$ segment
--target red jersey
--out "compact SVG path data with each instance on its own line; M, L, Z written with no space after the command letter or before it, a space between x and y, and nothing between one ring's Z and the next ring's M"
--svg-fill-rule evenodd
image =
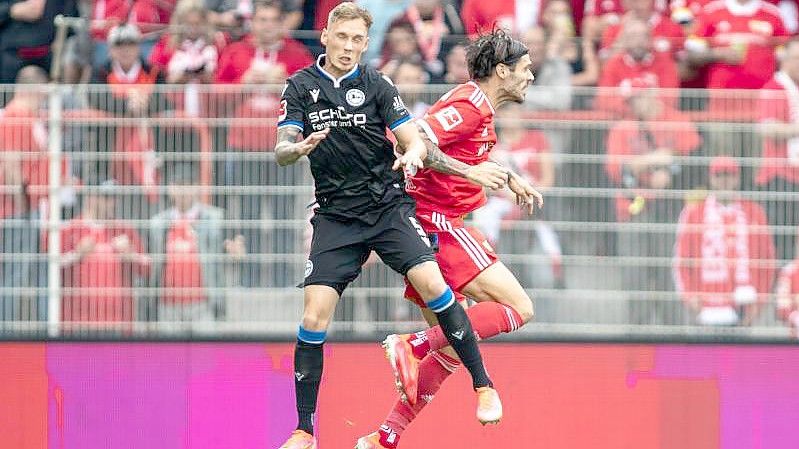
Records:
M497 140L494 124L494 109L488 98L475 82L469 81L454 88L433 105L419 122L431 140L446 154L469 165L476 165L488 160L489 154ZM448 217L459 217L469 213L485 204L486 196L483 188L460 177L444 174L428 169L422 169L406 181L406 189L416 200L419 213L437 211Z
M69 222L61 233L61 252L66 253L76 250L82 239L91 236L95 242L93 250L76 263L63 269L63 287L68 290L64 293L64 319L68 321L127 321L132 319L133 276L146 274L149 266L141 264L128 264L113 248L113 238L126 235L136 253L142 254L144 249L137 231L122 224L103 225L79 217Z
M225 48L220 57L216 80L222 83L240 83L242 77L250 68L255 63L272 65L277 64L283 65L288 76L312 64L314 60L306 47L296 40L285 38L276 48L266 51L256 52L256 46L251 35L246 37L241 41L231 44Z
M748 201L736 201L725 205L716 200L715 195L711 195L702 202L687 205L681 214L678 226L674 263L674 275L677 292L685 299L693 295L700 295L704 306L715 307L733 305L733 292L739 287L752 287L757 291L759 301L764 301L771 288L775 270L770 264L774 257L775 250L764 210L758 204Z
M768 138L764 138L762 155L763 159L756 176L756 184L765 185L777 177L795 183L799 183L799 138L794 138L783 140ZM780 72L765 85L760 93L759 105L758 109L760 122L788 123L797 123L799 119L799 104L791 105L786 89L786 85L794 92L799 93L797 86L786 74Z
M166 246L166 257L163 273L162 286L165 290L163 299L164 303L181 303L200 302L206 299L204 288L197 233L193 230L191 220L185 218L175 221L167 233Z
M598 86L602 88L627 88L633 85L633 82L651 87L675 89L679 87L679 79L676 62L672 59L671 54L654 52L642 61L636 61L628 53L620 53L610 58L603 67ZM601 90L595 101L596 109L606 110L623 114L627 113L627 106L617 90ZM671 106L676 104L676 92L669 92L660 95L666 104Z
M716 0L707 5L698 19L696 37L701 40L693 44L710 47L729 47L736 48L745 53L744 61L739 66L721 63L713 63L708 66L707 88L724 88L757 89L762 87L774 73L776 67L775 46L782 42L787 33L777 7L762 0L752 0L743 6L734 0Z
M510 146L510 152L509 156L514 165L520 172L525 174L534 182L541 179L541 156L550 153L550 144L545 134L539 130L528 130L520 140Z

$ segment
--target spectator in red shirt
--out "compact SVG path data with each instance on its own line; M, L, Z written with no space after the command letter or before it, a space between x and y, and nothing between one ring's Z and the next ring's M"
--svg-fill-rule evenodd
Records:
M156 170L153 134L150 124L145 118L156 112L161 106L160 96L154 90L155 84L163 81L161 74L142 59L140 49L141 35L136 25L126 24L112 29L108 37L111 59L104 67L95 70L93 83L107 85L110 91L90 92L89 100L94 108L105 111L117 117L136 118L141 120L127 122L129 126L119 125L112 129L113 135L108 140L113 143L114 157L109 161L99 161L98 173L110 173L120 184L140 186L141 190L131 195L124 196L121 200L126 203L124 209L134 211L138 214L137 219L151 216L148 205L157 202L157 192L158 174Z
M43 69L37 66L26 66L17 73L14 96L4 109L0 110L0 186L12 186L17 187L23 184L27 185L31 207L38 210L46 200L49 178L49 165L47 153L48 134L45 121L46 117L47 91L42 88L49 80ZM0 219L15 212L16 208L15 202L4 193L0 191ZM67 172L68 162L65 156L62 168L62 181L66 193L71 189L72 179Z
M642 83L626 91L627 102L635 120L621 121L611 128L607 138L607 159L605 170L612 184L618 188L615 203L616 220L620 223L617 234L617 254L622 257L665 258L672 254L673 234L646 225L676 222L679 204L676 199L659 193L673 187L678 166L674 157L687 155L699 147L700 138L695 126L682 113L669 107ZM637 324L666 324L673 316L670 300L653 299L650 292L672 292L671 276L668 267L645 258L641 263L622 267L622 288L629 293L629 322ZM643 224L643 229L628 230L626 223Z
M138 279L146 275L150 266L150 258L144 254L140 236L134 229L115 218L116 204L115 200L116 188L113 182L105 182L100 185L86 187L81 216L68 222L62 232L61 241L64 292L62 310L63 321L96 322L109 322L132 321L134 317L133 299L135 286L139 284Z
M221 83L262 84L271 84L280 83L295 72L312 64L313 60L309 51L299 42L286 36L285 31L281 24L285 17L279 2L274 1L256 1L254 5L254 13L251 23L251 33L242 40L228 46L221 54L216 80Z
M606 28L602 36L601 48L599 54L601 59L605 60L617 53L620 49L618 38L626 21L632 19L637 19L645 22L649 25L653 41L651 46L655 52L667 52L676 58L676 52L683 48L684 34L682 28L660 12L655 10L655 0L624 0L626 13L622 17L620 23L611 25Z
M677 291L690 310L695 314L697 323L705 325L751 325L758 313L760 306L766 302L774 280L774 245L767 225L765 213L761 207L755 203L738 198L736 194L740 187L740 167L734 159L724 156L713 158L709 168L711 192L705 200L686 205L681 214L678 227L673 269Z
M717 0L707 4L699 18L695 37L686 41L689 63L699 67L707 65L707 87L711 89L759 89L770 79L776 68L775 46L781 44L787 34L778 8L762 0ZM746 99L736 99L733 103L723 101L717 97L712 97L710 106L711 110L723 111L728 108L743 109L755 107Z
M486 205L474 212L475 224L492 244L499 246L499 252L513 252L519 254L543 254L549 259L549 263L521 267L520 272L531 275L535 285L545 288L562 284L561 258L562 254L559 238L550 225L542 217L538 211L533 217L526 217L520 209L514 205L515 197L506 190L490 195ZM492 157L531 180L539 191L545 192L555 185L555 165L547 137L542 131L526 128L523 121L518 119L523 112L522 106L513 104L502 108L499 113L498 132L498 143L492 151ZM521 230L513 227L512 223L530 218L535 220L533 225L534 233L530 233L527 227Z
M763 142L762 160L757 171L755 182L763 192L799 193L799 41L791 40L785 46L781 62L781 69L761 90L758 110ZM794 230L799 224L799 207L794 199L769 199L764 202L771 226L786 226ZM795 245L793 233L777 233L776 242L778 256L784 260L792 260L795 256L794 251Z
M244 239L240 235L227 240L224 236L222 209L201 203L195 176L188 171L177 171L168 188L169 199L172 206L154 216L150 223L150 251L155 257L149 285L157 289L159 321L210 321L223 316L225 309L225 295L224 288L229 286L225 272L225 263L218 258L225 254L240 258L244 253Z
M155 46L150 56L150 63L160 71L165 73L166 82L183 84L194 82L211 82L217 66L218 52L217 45L224 46L223 40L213 29L208 20L208 12L198 0L181 0L177 5L172 17L169 30Z
M679 87L679 82L676 63L669 54L654 52L651 47L651 36L648 25L642 21L634 19L625 21L624 31L621 37L623 51L610 58L602 69L602 73L598 86L605 89L599 91L596 100L596 108L611 111L617 114L624 115L629 112L622 99L618 96L619 89L629 88L632 82L638 82L652 88L660 88L675 89ZM663 92L663 98L670 106L675 104L677 95L673 92Z

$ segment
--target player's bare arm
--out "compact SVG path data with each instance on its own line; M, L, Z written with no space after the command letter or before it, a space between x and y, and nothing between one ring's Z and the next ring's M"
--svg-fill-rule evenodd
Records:
M416 170L425 167L423 162L427 156L427 149L416 126L408 122L395 129L393 132L397 140L400 155L394 163L393 168L395 170L402 168L414 175Z
M502 166L507 172L509 177L508 186L511 191L516 195L516 204L523 207L530 214L534 213L536 206L540 209L544 204L542 194L535 189L531 182L510 168ZM500 166L503 165L494 160L489 160Z
M320 142L326 138L330 131L330 127L322 130L312 133L300 142L296 141L300 131L298 128L288 126L283 127L278 130L277 138L278 142L275 148L276 160L279 165L284 166L294 164L297 160L313 151Z
M423 130L416 124L417 132L425 146L426 150L426 156L423 161L425 167L441 173L458 176L466 179L475 184L494 190L500 189L504 187L508 181L508 175L506 170L492 162L486 162L473 166L460 161L444 153L435 143L431 141ZM399 144L398 151L403 152L403 147Z

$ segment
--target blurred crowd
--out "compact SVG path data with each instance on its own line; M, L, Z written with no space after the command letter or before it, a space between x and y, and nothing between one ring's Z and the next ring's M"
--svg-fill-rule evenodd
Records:
M540 255L545 264L524 279L532 286L571 287L563 262L568 255L621 256L633 262L621 269L621 290L630 292L630 322L644 324L748 325L754 323L767 303L776 304L780 318L799 327L799 274L795 236L799 220L799 42L791 37L799 27L797 0L357 0L375 16L364 62L384 71L398 85L414 115L421 116L436 98L424 85L451 85L469 80L464 51L471 37L496 26L510 30L529 46L536 78L524 104L499 111L497 156L532 178L541 189L610 189L594 196L568 192L555 195L543 217L522 218L509 198L497 194L473 219L501 252ZM299 278L286 255L302 253L302 233L278 222L306 218L307 211L280 187L308 183L302 166L279 170L266 156L273 148L280 89L289 75L311 64L323 51L317 39L336 0L0 0L0 83L12 83L0 97L0 255L0 286L18 289L0 296L0 314L43 319L46 295L25 290L46 285L46 265L41 257L22 262L8 254L44 254L49 246L41 224L50 212L47 187L51 176L60 177L59 209L66 224L60 236L65 318L81 321L149 319L202 320L223 317L226 287L291 287ZM61 133L61 170L50 168L47 83L72 85L57 105L74 124ZM572 248L554 223L613 222L617 232L596 232L589 247ZM650 300L653 292L676 292L685 305L683 322L662 316L671 299ZM134 304L134 290L152 299L145 308Z

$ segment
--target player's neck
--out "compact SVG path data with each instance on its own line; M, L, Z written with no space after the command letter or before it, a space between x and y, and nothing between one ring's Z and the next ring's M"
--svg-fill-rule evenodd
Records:
M342 77L350 71L343 71L337 68L325 57L324 63L322 65L322 69L330 75L337 79Z
M496 110L505 103L511 100L510 96L504 94L497 83L492 82L490 79L486 81L475 81L479 87L487 97L492 107Z

